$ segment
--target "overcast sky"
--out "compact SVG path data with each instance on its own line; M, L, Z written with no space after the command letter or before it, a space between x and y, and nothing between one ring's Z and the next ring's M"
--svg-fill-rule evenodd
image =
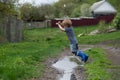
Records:
M35 5L46 4L47 3L48 4L49 3L50 4L55 2L59 0L19 0L20 3L31 2L29 3L34 3Z

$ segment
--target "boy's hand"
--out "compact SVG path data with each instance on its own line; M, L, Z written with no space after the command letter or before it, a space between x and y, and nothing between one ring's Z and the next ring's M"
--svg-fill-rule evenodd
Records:
M56 24L56 25L60 25L61 23L59 20Z
M62 23L59 21L55 24L58 25L58 26L62 31L66 31L65 30L62 26Z
M59 23L56 23L57 26Z

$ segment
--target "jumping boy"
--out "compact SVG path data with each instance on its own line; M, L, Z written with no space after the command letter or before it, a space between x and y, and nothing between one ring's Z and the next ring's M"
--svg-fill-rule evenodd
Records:
M82 61L85 62L88 60L88 56L83 52L81 52L78 48L78 42L75 36L72 25L72 21L68 19L64 20L63 20L61 24L61 22L57 22L56 24L56 26L57 24L60 29L61 30L65 32L66 32L66 34L70 42L70 49L73 54L77 56L81 57Z

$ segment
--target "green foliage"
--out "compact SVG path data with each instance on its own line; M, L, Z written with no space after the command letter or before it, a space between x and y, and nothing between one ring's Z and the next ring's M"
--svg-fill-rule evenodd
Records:
M120 13L118 13L113 21L112 26L113 26L117 29L120 30Z
M86 3L85 3L81 5L81 15L87 17L91 16L90 15L90 9L89 11L90 5Z
M80 10L80 8L78 9L78 6L80 6L79 2L80 3L80 1L79 0L60 0L57 3L54 4L55 9L56 8L57 12L55 12L55 17L64 17L66 15L70 17L74 17L74 16L76 17L76 16L79 16L80 13L78 13L78 12L80 12L79 10ZM66 5L66 7L64 7L64 3ZM77 9L76 8L77 8ZM76 10L75 9L76 9ZM76 12L77 12L77 13Z
M45 18L50 19L54 17L54 15L53 14L55 9L54 8L54 7L48 4L39 6L35 6L29 3L25 3L20 7L21 17L22 19L26 21L38 21L45 20Z
M32 4L26 3L25 4L24 3L20 9L21 14L21 18L24 20L27 20L31 18L32 10Z
M117 11L118 12L120 12L120 6L118 0L108 0L115 8Z
M81 16L80 7L79 5L78 7L74 9L71 15L73 17L80 17Z
M109 74L107 70L110 65L111 67L111 64L109 60L107 58L102 49L98 48L94 48L89 50L85 53L87 53L91 56L89 56L91 60L90 59L91 63L90 61L89 63L85 65L86 70L87 68L86 73L86 80L111 80L111 76L110 72Z
M9 1L3 2L0 1L0 14L5 15L9 15L7 14L12 15L17 15L17 11L16 13L15 8L14 1L10 0Z
M107 29L107 28L105 24L105 20L104 22L103 20L99 22L99 26L98 29L100 33L105 33Z

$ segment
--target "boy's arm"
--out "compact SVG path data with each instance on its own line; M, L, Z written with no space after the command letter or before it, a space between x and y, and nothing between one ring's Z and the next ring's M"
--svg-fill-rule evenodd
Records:
M56 23L60 29L60 30L65 31L65 27L64 29L59 23Z

